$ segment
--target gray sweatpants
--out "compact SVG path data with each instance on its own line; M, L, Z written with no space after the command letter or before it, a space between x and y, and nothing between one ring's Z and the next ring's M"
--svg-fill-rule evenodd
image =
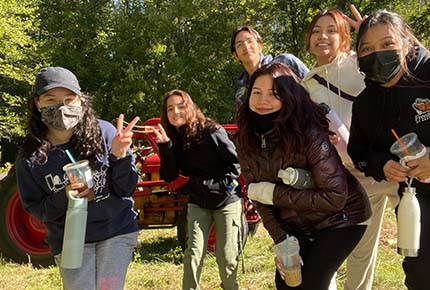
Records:
M128 266L131 261L134 248L137 244L137 240L138 232L131 233L117 236L100 242L85 244L83 258L82 267L77 269L65 269L61 267L61 254L55 256L55 262L59 268L64 290L123 290L125 279Z

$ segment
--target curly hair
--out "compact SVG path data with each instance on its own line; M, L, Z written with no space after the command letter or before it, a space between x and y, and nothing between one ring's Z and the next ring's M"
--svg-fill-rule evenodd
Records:
M83 116L81 120L73 129L73 135L70 141L71 147L74 153L78 159L88 159L90 164L94 164L97 154L103 153L101 130L92 107L93 97L86 95L81 95L81 105L83 109ZM41 115L35 103L35 99L39 96L35 96L29 99L28 104L29 112L27 128L27 135L24 140L20 150L20 156L26 159L31 158L38 164L46 164L48 157L48 152L56 146L47 139L48 127L41 121Z
M313 132L317 131L329 134L328 123L324 109L312 101L307 91L300 84L298 77L286 66L280 63L273 63L263 66L253 73L246 93L244 102L239 109L238 116L238 127L237 140L246 155L252 156L257 153L259 148L258 137L255 133L255 127L254 120L251 115L251 110L249 106L249 102L253 86L257 78L264 75L269 75L273 80L273 90L276 97L282 102L282 106L277 117L274 121L274 125L273 132L278 136L281 147L285 154L295 154L303 152L307 141L312 137Z
M161 108L161 124L165 129L168 136L173 139L182 139L184 146L189 145L190 143L200 139L205 129L208 129L213 132L219 125L213 120L205 116L191 98L191 96L185 91L178 89L174 89L167 92L164 96ZM185 117L186 123L180 131L169 122L167 115L167 100L172 96L179 96L183 99L185 108Z

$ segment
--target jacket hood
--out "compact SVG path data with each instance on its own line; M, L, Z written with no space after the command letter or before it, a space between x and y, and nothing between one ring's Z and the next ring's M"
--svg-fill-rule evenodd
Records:
M415 46L414 51L411 56L411 58L409 62L408 63L408 68L412 74L418 77L419 79L424 80L430 80L430 75L429 77L428 72L423 71L425 64L430 62L430 52L423 47L421 46Z
M318 66L314 66L309 72L303 79L304 82L312 78L314 76L312 75L321 74L325 74L325 72L331 69L333 69L333 66L339 67L339 64L343 62L347 57L351 56L355 56L355 52L351 51L350 53L346 53L346 52L341 53L334 59L329 63L324 65Z

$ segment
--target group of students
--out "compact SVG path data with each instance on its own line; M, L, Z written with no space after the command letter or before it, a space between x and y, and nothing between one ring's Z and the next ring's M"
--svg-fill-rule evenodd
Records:
M355 9L356 23L336 9L322 10L312 20L306 40L306 48L315 58L315 66L309 71L301 61L291 54L284 54L274 58L262 54L263 43L259 33L249 26L241 26L232 33L231 52L242 63L244 70L237 81L238 131L233 141L219 124L203 114L187 92L177 89L167 92L162 100L161 123L152 128L158 142L161 162L160 175L166 181L174 180L180 173L190 178L183 190L191 196L187 206L188 240L184 258L183 289L198 289L210 227L215 223L216 235L216 256L223 290L239 289L237 276L240 253L243 249L242 231L243 219L241 191L236 182L240 174L244 177L249 198L255 202L265 227L275 244L283 243L288 233L299 240L302 261L302 284L294 289L284 283L285 268L276 258L275 289L335 290L335 274L340 265L347 259L347 275L344 289L371 289L383 212L388 198L396 206L408 176L413 176L421 211L421 235L419 256L404 258L405 284L409 290L427 289L430 282L429 224L430 220L430 185L419 181L430 177L430 161L428 152L423 158L410 161L403 167L389 149L394 140L390 130L395 129L399 136L414 131L425 146L430 146L430 134L424 132L430 128L430 53L420 43L397 13L381 10L363 19ZM75 75L62 67L47 67L37 74L33 94L29 100L28 134L21 148L16 167L20 196L25 209L44 223L48 229L47 239L60 271L64 289L99 289L108 284L111 289L123 289L126 274L137 239L138 230L132 197L138 176L130 149L133 125L138 121L137 116L126 129L122 129L123 115L119 116L116 128L108 122L96 118L92 106L92 98L82 93ZM88 216L83 267L77 269L61 268L61 249L68 195L84 197L88 192L71 185L61 168L69 162L66 151L71 151L77 159L88 159L93 167L95 200L88 203ZM283 182L277 173L287 167L301 168L312 172L315 188L297 189ZM330 130L326 111L320 103L325 103L335 110L350 131L348 150L339 146L339 137ZM350 48L350 24L358 30L355 53ZM417 106L425 101L429 106Z

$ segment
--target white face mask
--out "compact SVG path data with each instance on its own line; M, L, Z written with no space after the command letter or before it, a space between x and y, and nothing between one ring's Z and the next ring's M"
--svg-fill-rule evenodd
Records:
M60 103L55 105L40 108L42 122L48 126L58 130L68 130L76 126L80 121L82 119L83 113L82 107L79 105L67 105Z

